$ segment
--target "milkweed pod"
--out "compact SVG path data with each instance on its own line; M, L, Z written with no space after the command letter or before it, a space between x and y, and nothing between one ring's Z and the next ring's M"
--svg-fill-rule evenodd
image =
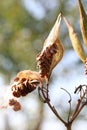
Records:
M49 78L53 68L57 65L60 60L62 59L64 50L63 51L63 47L59 39L59 31L61 20L61 12L58 16L58 17L55 23L48 36L44 43L42 51L38 54L36 58L37 62L37 66L38 66L41 77L45 78L47 81Z
M81 60L84 62L86 58L84 50L78 36L74 29L66 18L64 16L64 20L67 26L69 32L69 36L73 47L76 52Z
M25 96L29 93L30 93L36 89L36 87L42 87L43 83L43 80L41 78L39 73L35 71L27 70L22 70L24 71L20 71L17 75L14 80L14 82L11 88L13 96L17 97L24 96Z
M83 39L84 42L87 48L87 16L85 12L84 8L81 2L81 0L78 0L79 9L80 15L80 26Z

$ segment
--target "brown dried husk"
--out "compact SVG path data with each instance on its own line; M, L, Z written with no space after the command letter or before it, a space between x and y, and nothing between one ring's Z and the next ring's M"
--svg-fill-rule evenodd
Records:
M17 97L24 96L25 96L29 93L36 89L37 86L41 87L42 86L42 82L43 82L41 78L39 73L34 71L29 70L25 70L20 72L19 72L14 80L14 84L12 86L12 90L13 96Z
M48 84L49 79L53 68L57 65L60 60L62 59L64 50L63 51L63 47L59 39L60 26L61 20L61 16L62 18L61 12L58 16L56 21L49 34L44 43L43 48L41 52L41 53L38 54L36 58L37 62L37 65L39 69L39 72L41 76L41 78L45 79L47 84Z
M63 56L63 50L64 52L63 47L60 41L60 40L57 39L53 44L47 47L46 48L46 49L39 54L38 53L36 60L37 58L37 66L39 67L39 71L42 78L46 77L47 78L49 79L52 69L56 66Z

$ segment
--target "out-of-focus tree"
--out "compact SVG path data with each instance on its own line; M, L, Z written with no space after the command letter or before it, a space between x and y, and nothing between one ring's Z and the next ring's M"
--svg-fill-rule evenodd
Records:
M32 25L31 24L33 20L35 22L36 20L32 18L32 16L28 14L28 13L22 6L20 2L21 1L15 1L17 0L7 2L7 1L3 0L5 1L0 2L0 33L1 31L0 38L0 68L1 72L5 73L6 77L12 76L13 73L18 71L23 68L33 68L35 63L34 61L35 55L35 51L33 49L32 40L32 36L35 35L34 26ZM37 32L38 34L38 31Z
M65 0L60 1L56 1L52 2L49 0L48 2L41 0L35 1L33 2L39 3L41 7L43 7L45 14L43 18L39 20L37 15L37 20L32 14L32 13L27 10L24 5L24 1L20 1L15 0L7 2L8 1L4 0L0 2L0 47L0 72L4 74L8 78L6 79L10 79L12 75L13 75L20 70L25 69L36 69L35 66L35 59L37 52L41 50L41 47L48 33L50 28L51 28L53 23L54 23L55 19L59 12L61 12L65 15L69 16L71 19L74 26L77 27L78 21L78 12L76 6L77 8L77 2L74 6L73 2L68 1L70 0L64 1ZM61 34L61 39L63 42L64 46L71 47L71 44L69 44L69 39L67 39L67 31L64 31L65 25L63 24L61 28L62 28ZM50 5L50 6L47 5L51 4ZM52 5L53 3L53 7ZM73 18L72 16L73 14Z

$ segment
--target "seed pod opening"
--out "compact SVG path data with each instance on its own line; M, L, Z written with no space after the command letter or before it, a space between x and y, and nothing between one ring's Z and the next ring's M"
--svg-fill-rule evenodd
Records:
M37 62L37 65L39 69L39 72L42 78L45 78L48 83L48 80L52 71L52 70L58 63L62 58L63 56L63 51L64 53L63 47L59 39L59 32L61 20L61 12L58 16L58 17L55 23L48 36L44 43L42 51L38 54L36 58Z
M14 84L13 84L11 89L12 89L13 96L18 97L25 96L29 93L35 90L37 86L38 87L41 87L43 83L42 79L41 78L39 73L34 71L29 70L25 70L20 72L19 72L14 80Z

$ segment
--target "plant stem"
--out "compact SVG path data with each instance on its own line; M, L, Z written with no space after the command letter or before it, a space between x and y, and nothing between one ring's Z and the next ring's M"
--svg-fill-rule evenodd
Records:
M45 98L45 103L47 103L49 107L59 120L64 124L65 124L65 127L67 123L64 121L58 113L54 106L50 103L50 101L48 97L49 96L48 91L49 93L48 88L48 87L47 85L46 92L46 96L43 89L43 86L42 89L40 89L42 93L44 100ZM40 94L40 93L39 92L39 94Z
M71 130L71 126L69 126L68 125L67 130Z
M49 103L51 102L45 102L47 103L49 107L56 116L62 123L66 125L66 123L59 115L55 108L56 107L54 107Z
M68 122L65 126L67 129L67 130L71 130L72 123Z

